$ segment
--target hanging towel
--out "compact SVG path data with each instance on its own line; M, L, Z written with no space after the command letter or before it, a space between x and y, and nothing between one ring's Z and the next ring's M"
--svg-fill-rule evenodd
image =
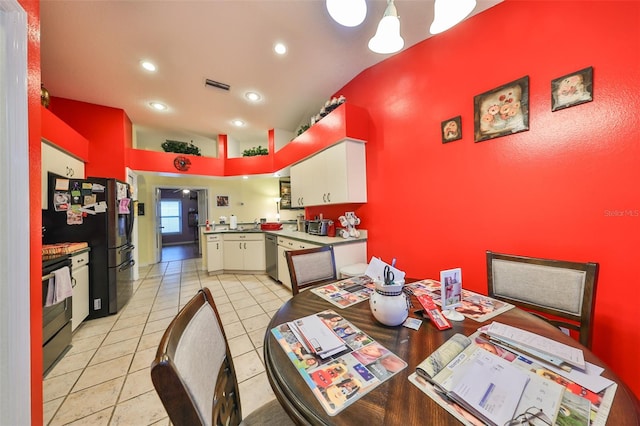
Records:
M69 267L66 266L52 272L54 277L49 280L48 286L47 297L45 303L45 307L47 307L61 302L68 297L72 297L72 285L70 271Z

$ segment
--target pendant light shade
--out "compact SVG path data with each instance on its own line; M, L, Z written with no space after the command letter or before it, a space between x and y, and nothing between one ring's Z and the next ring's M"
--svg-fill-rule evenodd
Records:
M404 41L400 34L400 23L396 8L392 0L388 0L388 4L383 16L383 17L378 25L376 33L370 40L368 44L369 49L375 53L386 54L394 53L400 51L404 46Z
M329 14L338 24L348 27L354 27L360 25L365 19L367 11L366 0L326 0L326 6Z
M430 27L430 34L437 34L447 30L454 26L463 20L472 12L476 5L476 0L435 0L434 11L434 20Z

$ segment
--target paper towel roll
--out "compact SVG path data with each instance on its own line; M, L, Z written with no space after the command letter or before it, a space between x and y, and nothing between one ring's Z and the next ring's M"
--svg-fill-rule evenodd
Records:
M230 218L230 229L237 229L237 218L235 215L231 215Z

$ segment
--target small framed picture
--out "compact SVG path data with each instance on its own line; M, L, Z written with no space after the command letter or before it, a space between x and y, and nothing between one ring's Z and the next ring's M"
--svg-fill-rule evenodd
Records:
M229 196L223 195L217 195L216 198L216 206L219 207L228 207L229 205Z
M441 307L443 311L452 309L460 305L462 301L462 287L461 268L456 268L454 269L445 270L440 272L441 292Z
M552 112L588 102L593 101L593 68L589 67L584 69L577 71L555 79L551 81L552 107Z
M446 143L461 139L462 138L461 115L453 118L446 120L441 123L441 137L442 143Z
M280 204L281 209L292 209L291 198L291 185L290 180L279 180L279 195L281 199Z

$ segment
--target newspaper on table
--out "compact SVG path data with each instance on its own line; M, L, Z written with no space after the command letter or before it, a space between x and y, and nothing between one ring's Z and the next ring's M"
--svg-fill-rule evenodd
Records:
M462 288L462 300L460 306L453 308L458 312L469 318L479 322L483 322L511 309L515 305L500 301ZM436 304L441 305L441 285L439 281L428 279L423 280L408 284L405 286L416 296L425 294L431 297Z
M596 393L569 379L571 373L563 371L557 372L540 362L502 347L493 343L483 335L483 331L479 330L468 337L459 334L455 335L417 366L416 371L408 377L411 382L465 425L479 426L485 424L477 415L450 396L450 392L456 384L452 377L455 370L469 362L478 349L488 351L526 372L531 377L513 417L523 413L532 407L542 409L549 418L553 419L552 424L563 426L605 426L617 388L616 382Z
M372 278L366 275L359 275L361 276L352 277L333 283L313 288L309 290L325 300L342 309L369 299L370 295L374 291L375 286Z
M285 323L272 329L272 333L277 340L324 409L331 416L335 415L351 404L406 367L407 363L378 343L334 311L328 310L314 314L331 329L344 343L345 349L324 358L310 351L291 329L291 323Z

